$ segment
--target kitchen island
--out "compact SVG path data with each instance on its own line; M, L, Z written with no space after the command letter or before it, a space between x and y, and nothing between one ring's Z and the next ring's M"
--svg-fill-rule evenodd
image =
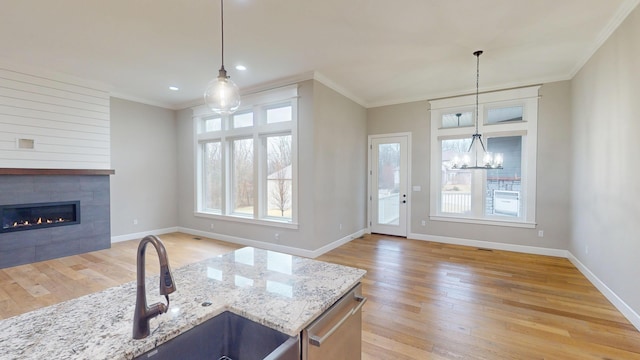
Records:
M137 283L132 282L0 321L0 347L4 359L132 359L226 311L231 312L291 336L298 336L300 332L359 282L366 275L363 270L250 247L238 250L172 270L177 289L170 297L169 311L151 320L151 336L141 340L132 340L132 329ZM148 304L165 300L157 295L159 279L157 275L146 278Z

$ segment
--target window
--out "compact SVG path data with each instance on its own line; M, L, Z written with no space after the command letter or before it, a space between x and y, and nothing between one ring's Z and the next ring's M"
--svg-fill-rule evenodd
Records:
M478 119L478 129L488 153L503 158L503 169L474 170L452 166L468 153L471 143L471 136L475 130L475 108L469 112L469 106L475 106L475 95L431 101L432 146L431 157L431 195L430 218L434 220L454 221L498 225L530 227L535 226L535 193L537 114L538 86L481 94L479 103Z
M222 209L222 194L223 190L222 185L222 156L221 141L212 141L203 143L203 154L204 162L202 167L203 169L203 200L204 198L203 207L206 211L213 212L220 212Z
M254 159L253 138L239 139L230 141L232 149L230 161L232 165L232 212L235 214L253 215L254 211L253 207L254 203Z
M240 128L253 126L253 112L249 111L246 111L242 113L241 112L235 113L232 117L233 128Z
M297 87L286 87L275 90L243 98L243 105L235 114L228 116L211 115L205 107L194 108L194 118L196 133L197 173L196 216L219 218L236 221L263 222L279 226L295 226L296 218L296 173Z
M280 105L266 109L266 117L267 123L273 123L291 121L292 119L292 109L291 105L286 104L282 105Z
M292 138L290 134L287 135L266 136L266 160L267 170L266 175L267 187L265 204L267 207L267 216L284 219L291 219L292 183L292 154L291 152Z
M469 111L461 111L459 112L443 114L442 117L442 127L444 128L459 127L472 126L474 125L473 118L473 113Z
M206 132L211 132L218 131L222 130L222 120L219 116L217 117L212 117L203 119L203 123L204 127L203 131Z

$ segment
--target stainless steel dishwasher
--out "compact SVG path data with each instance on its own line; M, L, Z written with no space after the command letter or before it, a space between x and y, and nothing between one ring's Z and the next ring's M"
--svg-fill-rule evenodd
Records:
M302 331L302 360L336 359L355 360L361 359L361 348L362 316L361 309L366 300L362 295L361 284L359 283L325 312L308 327Z

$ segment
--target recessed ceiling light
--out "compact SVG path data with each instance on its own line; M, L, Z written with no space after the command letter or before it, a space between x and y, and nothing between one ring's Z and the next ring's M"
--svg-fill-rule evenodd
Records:
M235 68L237 69L235 70L244 71L248 69L244 66L242 65L237 65Z
M178 91L179 89L178 87L174 86L170 86L169 89L173 91Z

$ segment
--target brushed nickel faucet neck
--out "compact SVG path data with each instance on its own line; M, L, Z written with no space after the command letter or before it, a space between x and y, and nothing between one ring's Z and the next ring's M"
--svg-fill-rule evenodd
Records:
M137 255L137 286L133 328L133 339L142 339L150 335L149 320L167 311L169 304L169 294L176 290L175 286L169 265L167 253L163 243L157 236L149 235L142 239L138 246ZM160 266L160 279L159 294L165 296L168 304L157 303L147 306L146 295L145 272L145 254L146 248L149 243L153 245L158 255Z

